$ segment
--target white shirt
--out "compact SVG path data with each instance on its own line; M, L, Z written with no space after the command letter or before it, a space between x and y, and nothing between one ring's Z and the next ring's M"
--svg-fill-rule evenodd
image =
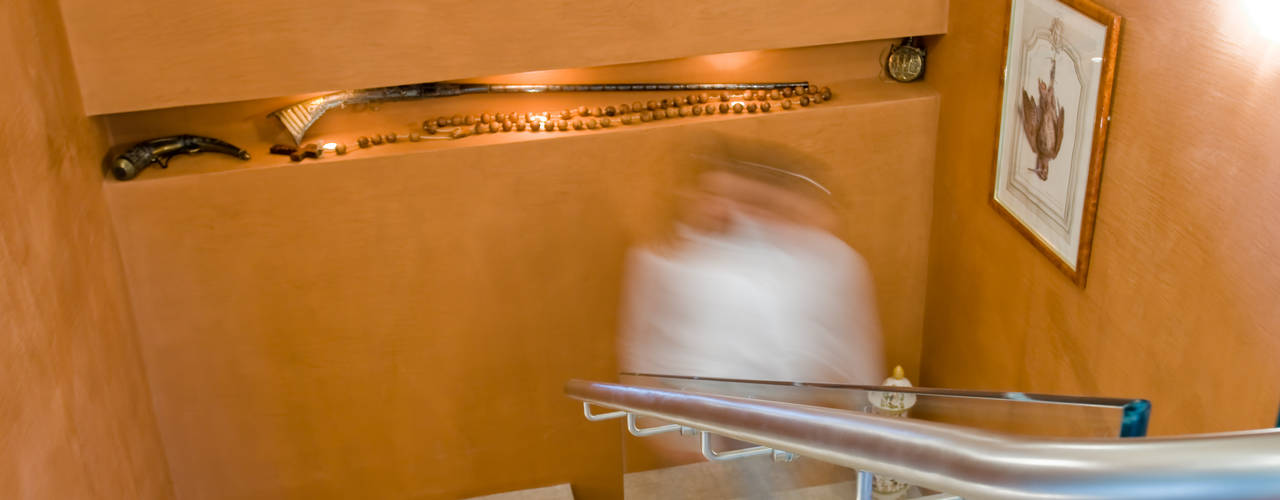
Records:
M629 254L628 277L619 347L621 368L626 372L747 379L858 384L877 384L883 373L881 337L870 274L863 258L838 238L817 229L735 215L729 232L709 235L683 226L679 232L685 241L672 251L659 253L646 249L636 249Z

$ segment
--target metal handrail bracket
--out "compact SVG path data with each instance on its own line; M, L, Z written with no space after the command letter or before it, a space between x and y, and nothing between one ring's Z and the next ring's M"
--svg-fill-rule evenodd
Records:
M618 418L628 415L628 413L624 411L617 411L601 414L593 414L590 407L592 403L583 401L583 410L585 418L590 421L600 421Z
M791 453L780 450L776 450L766 446L759 446L729 451L717 452L711 449L710 440L710 433L701 430L700 435L701 451L704 457L711 461L728 461L757 456L771 454L775 462L790 462L794 460L795 455Z
M635 414L627 413L627 427L629 432L634 436L641 437L649 436L674 431L680 431L682 435L691 435L695 432L693 429L676 424L672 424L645 428L639 428L636 422L637 418Z
M700 433L701 451L704 457L712 461L728 461L763 455L772 453L772 448L765 446L758 446L736 450L717 452L711 449L709 439L710 433L702 432Z

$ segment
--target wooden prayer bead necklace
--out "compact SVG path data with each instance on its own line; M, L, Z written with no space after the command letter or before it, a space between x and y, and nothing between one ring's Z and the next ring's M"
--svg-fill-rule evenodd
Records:
M486 133L591 130L639 124L658 120L719 114L768 113L775 109L790 110L796 106L805 107L832 99L832 91L827 87L790 87L768 91L745 91L740 94L721 93L715 96L704 93L673 98L599 107L580 106L575 109L566 109L558 113L483 113L476 115L457 114L450 117L443 116L422 122L422 132L412 131L404 135L393 132L359 137L355 144L361 149L402 141L417 142L424 140L453 140ZM349 151L345 143L328 143L323 146L313 143L300 148L283 145L272 145L270 152L274 154L288 154L293 161L301 161L306 158L318 158L327 150L343 156Z

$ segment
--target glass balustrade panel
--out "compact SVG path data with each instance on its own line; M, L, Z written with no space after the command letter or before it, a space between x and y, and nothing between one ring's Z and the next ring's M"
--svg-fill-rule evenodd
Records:
M1022 435L1046 437L1133 437L1145 435L1149 406L1144 400L998 392L721 379L628 373L619 375L622 384L787 402L939 422ZM769 454L727 461L709 461L702 452L701 435L672 431L638 438L624 431L624 487L627 498L643 499L672 498L727 499L771 498L798 499L854 498L857 486L856 471L800 456L786 463ZM884 476L876 477L874 498L885 500L938 497L941 493L900 483ZM710 450L721 453L755 446L718 436L708 436ZM641 417L634 422L639 430L668 424L663 421Z

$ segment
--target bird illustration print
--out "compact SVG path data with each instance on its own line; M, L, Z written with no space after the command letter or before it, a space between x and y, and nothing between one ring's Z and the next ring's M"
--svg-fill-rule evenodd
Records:
M1043 181L1048 180L1049 162L1058 156L1063 139L1064 109L1059 103L1054 93L1054 86L1056 74L1056 63L1062 26L1060 19L1055 19L1051 29L1054 35L1054 52L1051 64L1048 84L1038 78L1038 101L1030 96L1024 88L1022 95L1022 101L1019 108L1023 129L1031 149L1036 155L1036 166L1030 169Z

